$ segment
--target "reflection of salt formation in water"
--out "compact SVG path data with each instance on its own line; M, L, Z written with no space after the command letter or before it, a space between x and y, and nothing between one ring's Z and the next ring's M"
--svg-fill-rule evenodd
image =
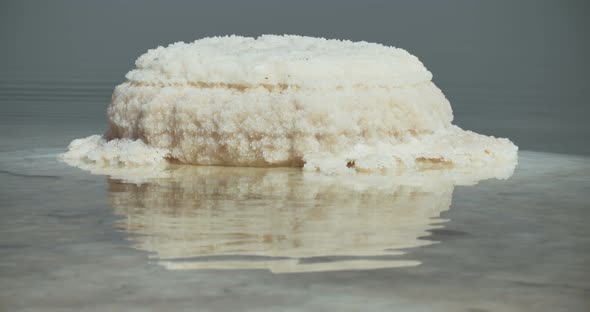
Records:
M418 261L397 259L393 256L403 254L401 250L434 243L420 238L428 235L428 230L438 227L440 213L450 208L453 184L469 184L483 177L442 170L428 170L405 176L357 176L345 178L302 173L294 169L268 169L180 166L172 166L158 173L154 178L138 184L109 179L110 198L116 213L127 216L116 227L139 235L131 237L135 248L153 252L159 263L170 269L227 269L266 268L276 273L288 272L363 269L418 265ZM512 167L500 175L509 176Z

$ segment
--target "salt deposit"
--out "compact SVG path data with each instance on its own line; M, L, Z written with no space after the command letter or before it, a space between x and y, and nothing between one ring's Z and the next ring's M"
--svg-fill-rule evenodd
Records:
M127 81L115 88L108 112L110 128L103 137L94 136L73 142L63 157L70 160L108 165L133 165L156 164L172 160L183 163L203 165L258 166L302 166L307 170L335 173L352 173L360 171L379 171L428 166L483 167L516 162L517 147L508 140L480 135L460 128L451 124L453 117L451 107L444 95L431 81L432 75L417 58L404 50L373 43L332 40L311 37L266 35L256 38L234 36L207 38L190 43L177 43L151 50L137 59L136 68L126 75Z

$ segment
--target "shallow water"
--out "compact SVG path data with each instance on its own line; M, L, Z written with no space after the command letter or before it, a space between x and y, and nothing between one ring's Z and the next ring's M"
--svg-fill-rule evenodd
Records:
M589 158L521 151L519 165L510 180L487 180L473 186L462 186L436 178L385 184L342 183L341 179L306 177L295 169L194 168L190 171L176 170L172 176L136 180L109 178L71 167L56 160L57 149L36 149L0 153L0 165L3 184L0 216L0 303L10 311L17 308L55 311L72 310L178 310L198 306L202 309L287 310L416 310L517 311L522 310L573 311L587 308L590 291L590 231L587 223L590 213L587 205Z
M54 93L13 90L0 96L0 254L0 311L159 311L163 310L330 311L587 311L590 306L590 205L590 157L521 151L516 171L509 180L486 180L474 185L463 179L434 176L390 180L350 179L306 175L295 169L177 168L163 172L133 173L109 178L69 166L55 159L71 140L104 130L104 114L112 84L89 81L87 87L75 82L58 86L46 85ZM461 114L461 105L454 107Z

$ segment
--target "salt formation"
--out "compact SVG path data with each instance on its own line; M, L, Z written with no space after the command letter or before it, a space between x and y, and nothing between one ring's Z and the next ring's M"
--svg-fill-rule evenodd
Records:
M508 140L485 136L463 130L451 124L453 117L451 107L444 95L431 81L432 75L417 58L404 50L373 43L344 41L310 37L266 35L256 38L234 36L206 38L190 43L178 43L150 50L136 60L136 68L126 75L127 81L116 87L108 113L110 128L102 138L92 137L74 141L62 158L74 161L111 165L153 164L169 160L188 164L246 166L302 166L306 169L334 173L389 170L398 168L437 165L460 167L483 167L516 161L517 147Z

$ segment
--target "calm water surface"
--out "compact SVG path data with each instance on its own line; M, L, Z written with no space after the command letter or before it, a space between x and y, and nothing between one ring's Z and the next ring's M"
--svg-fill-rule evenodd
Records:
M463 174L449 176L433 174L392 179L335 178L304 174L295 169L248 169L175 166L162 171L132 172L112 176L91 174L58 161L56 157L71 139L101 132L104 128L104 112L112 84L95 82L54 85L43 83L30 87L1 85L0 148L0 311L239 311L304 311L587 311L590 307L590 205L590 157L522 151L514 175L508 180L489 179L475 183L479 178Z

